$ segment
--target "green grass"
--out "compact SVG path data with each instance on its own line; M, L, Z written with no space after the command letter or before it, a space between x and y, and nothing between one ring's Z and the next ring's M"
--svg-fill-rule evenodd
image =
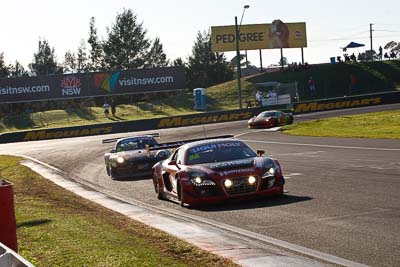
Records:
M33 264L37 266L238 266L230 261L201 250L185 242L160 231L152 228L79 197L63 189L44 179L26 167L19 164L20 158L0 155L0 179L6 179L14 183L15 207L19 253Z
M392 111L388 111L364 114L331 118L297 123L283 127L284 133L291 135L311 136L330 137L341 137L364 138L379 138L400 139L400 110L396 110Z

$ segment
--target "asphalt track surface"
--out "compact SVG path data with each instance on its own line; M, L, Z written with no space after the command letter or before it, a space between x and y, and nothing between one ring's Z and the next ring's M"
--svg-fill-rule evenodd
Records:
M387 139L295 137L276 132L247 129L247 121L235 122L161 130L161 142L200 137L225 134L234 134L254 149L264 149L268 155L279 160L287 180L286 188L289 192L282 197L248 201L235 202L195 209L184 209L174 202L156 200L151 179L112 181L105 173L103 154L112 149L112 144L101 145L101 139L128 135L124 134L7 144L0 145L0 154L22 154L32 157L63 170L70 177L90 184L95 188L104 188L124 197L142 202L160 208L196 216L230 225L259 234L264 235L356 262L372 266L400 266L400 141ZM309 114L295 117L295 121L392 109L399 109L400 105L396 105Z

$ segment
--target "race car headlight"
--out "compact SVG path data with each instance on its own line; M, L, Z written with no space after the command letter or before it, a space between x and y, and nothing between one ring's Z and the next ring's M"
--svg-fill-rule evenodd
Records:
M233 183L230 179L226 179L224 182L225 187L229 188L232 187Z
M124 163L125 159L124 158L120 156L121 157L117 157L117 162L120 164Z
M251 186L252 185L256 182L256 178L253 176L249 176L248 178L248 182Z
M263 175L263 178L270 177L275 175L276 171L274 167L272 167L268 169L267 170Z
M192 177L191 180L192 184L196 186L210 186L216 185L214 181L210 179L208 179L201 175L197 174L192 174L191 177Z

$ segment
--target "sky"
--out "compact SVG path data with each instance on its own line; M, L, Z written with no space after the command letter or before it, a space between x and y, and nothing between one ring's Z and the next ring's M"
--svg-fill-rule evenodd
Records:
M234 25L235 16L241 19L244 5L249 5L244 14L242 24L251 24L270 23L277 18L287 23L306 22L308 47L304 49L304 60L311 64L329 62L329 58L343 55L341 48L351 41L365 44L367 48L357 48L350 51L357 54L370 48L369 29L372 22L373 34L373 49L376 51L390 41L400 42L400 21L399 16L400 0L368 1L355 0L351 1L345 0L328 1L308 0L301 1L293 0L266 1L262 0L204 0L200 1L180 0L157 1L117 0L110 1L100 0L70 0L66 1L46 0L0 0L0 15L2 23L0 27L0 53L3 52L6 63L14 63L17 59L27 70L27 65L33 61L33 54L37 52L39 38L48 40L50 46L54 47L58 62L62 64L66 50L76 51L82 39L86 41L89 35L89 19L95 17L99 37L105 39L107 35L107 27L111 28L117 15L124 9L131 9L147 31L149 38L159 37L167 56L171 61L179 57L186 60L191 53L198 32L209 31L211 26ZM262 65L266 67L278 63L280 58L280 49L262 50ZM289 62L301 62L301 50L294 48L282 50ZM248 51L248 59L252 65L260 66L259 50ZM227 51L226 56L229 61L236 53Z

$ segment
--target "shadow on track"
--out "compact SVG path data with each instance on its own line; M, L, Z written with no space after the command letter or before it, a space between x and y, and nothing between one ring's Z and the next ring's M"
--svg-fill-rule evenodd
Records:
M285 195L280 196L276 197L269 197L261 199L259 198L255 198L247 200L232 200L228 202L223 203L219 203L212 206L196 206L192 208L202 211L209 212L214 212L236 210L240 210L260 208L271 207L285 205L312 200L312 197L305 196Z

